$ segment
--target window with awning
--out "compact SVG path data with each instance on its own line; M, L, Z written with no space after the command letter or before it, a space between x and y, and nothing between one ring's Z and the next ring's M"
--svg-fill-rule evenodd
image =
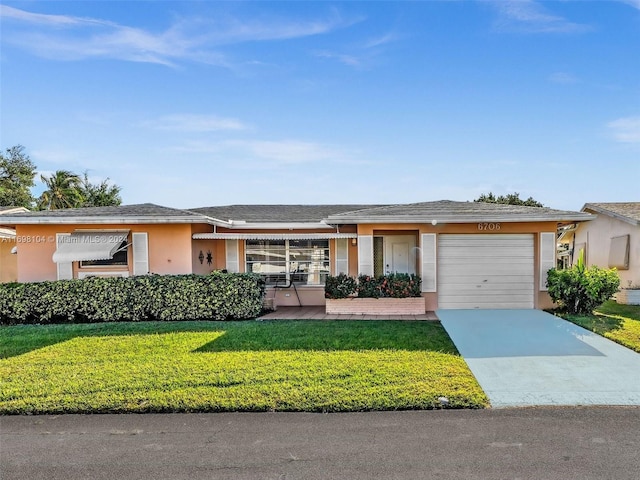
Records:
M77 261L82 262L97 262L96 265L100 265L100 262L111 261L118 252L126 251L128 235L128 231L108 232L76 232L59 237L56 250L53 255L53 261L58 264Z

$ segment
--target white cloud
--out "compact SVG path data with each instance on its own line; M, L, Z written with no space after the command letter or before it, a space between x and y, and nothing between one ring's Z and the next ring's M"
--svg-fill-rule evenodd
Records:
M348 66L361 69L366 68L371 66L375 59L384 53L384 47L389 44L398 40L398 36L392 32L387 33L370 39L365 42L358 45L344 48L349 53L325 50L313 52L316 57L336 60L341 63Z
M11 22L4 22L5 31L10 28L11 33L3 35L3 41L10 42L44 58L59 60L80 60L90 58L108 58L136 62L154 63L173 67L181 61L192 61L232 68L231 64L224 54L216 50L223 46L255 41L285 40L329 33L336 29L346 27L359 20L346 20L334 13L321 20L295 20L278 18L243 20L227 17L188 19L180 19L163 31L154 32L98 19L59 15L40 14L0 5L0 17Z
M362 67L364 63L362 59L354 55L344 54L327 51L319 51L315 53L315 56L321 58L334 59L348 66L357 67Z
M574 84L579 82L578 78L573 75L569 73L563 72L555 72L548 77L549 81L560 84Z
M618 119L608 123L607 126L615 140L622 143L640 143L640 116L634 116L632 117L627 117Z
M56 149L48 149L50 150L42 149L35 149L31 151L31 156L35 159L34 161L39 162L43 161L46 162L55 163L53 164L75 161L76 157L76 154L72 152Z
M77 17L73 17L62 15L53 15L33 13L3 5L0 5L0 17L10 19L14 19L28 23L53 26L67 26L80 25L86 23L105 23L90 19L85 19Z
M640 0L619 0L622 1L624 3L629 5L639 10L640 10Z
M293 140L271 141L255 141L244 142L240 145L246 148L257 157L272 161L281 164L295 164L316 162L323 161L334 161L344 157L344 153L330 147L316 143Z
M368 49L377 47L391 43L397 40L397 36L394 32L390 32L371 39L365 43L364 48Z
M533 0L498 0L491 3L498 11L500 18L495 24L496 29L500 31L512 31L528 33L579 33L591 30L591 26L572 22L562 17L550 13L539 3Z
M183 114L173 114L164 116L152 121L145 122L141 125L151 128L160 130L190 132L208 132L224 130L243 130L247 128L243 123L236 119L230 118L224 118L213 115Z
M342 166L351 165L363 165L371 162L361 159L358 151L340 146L334 146L311 141L293 139L273 140L249 139L216 141L206 140L190 140L179 146L169 149L177 155L189 155L195 158L206 158L208 162L222 161L227 165L232 165L234 169L267 169L277 167L303 165L315 163L334 163L339 162Z

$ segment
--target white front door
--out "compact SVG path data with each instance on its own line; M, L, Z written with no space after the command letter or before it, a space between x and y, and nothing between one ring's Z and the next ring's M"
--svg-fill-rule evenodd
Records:
M389 235L384 237L384 273L403 273L416 274L416 237L413 235Z

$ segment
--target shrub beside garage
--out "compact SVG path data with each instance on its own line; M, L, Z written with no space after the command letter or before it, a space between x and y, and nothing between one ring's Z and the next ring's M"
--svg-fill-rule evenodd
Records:
M587 267L584 260L584 251L581 249L575 266L571 268L562 270L552 269L548 271L548 278L547 282L549 294L552 300L560 306L561 311L573 314L590 314L599 306L611 298L619 290L620 280L615 268L605 269L595 266Z
M90 278L79 280L65 280L30 283L0 284L0 323L7 325L20 324L77 323L96 322L158 320L167 321L194 320L230 320L254 318L260 314L265 290L264 280L259 275L215 272L208 275L152 275L121 278Z

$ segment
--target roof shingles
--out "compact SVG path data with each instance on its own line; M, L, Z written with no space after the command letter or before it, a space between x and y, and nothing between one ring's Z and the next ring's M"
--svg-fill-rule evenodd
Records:
M103 223L116 220L120 223L195 223L238 222L271 224L276 223L302 224L309 223L343 224L384 222L397 223L419 223L437 221L461 223L484 221L524 222L529 221L572 221L589 220L593 216L584 213L525 206L470 202L460 202L444 200L409 204L379 205L346 204L334 205L232 205L197 208L186 210L165 207L149 203L133 205L12 213L6 217L7 223L70 223L74 221L85 223Z
M92 207L26 212L12 214L11 217L49 217L53 218L58 217L110 217L114 216L121 217L174 217L199 216L193 212L161 206L150 203L100 207Z
M622 217L640 226L640 202L615 202L605 203L600 202L596 203L586 203L582 210L590 210L597 213L610 214L611 216Z
M189 209L190 211L223 221L244 221L254 223L315 223L320 222L331 215L380 206L381 205L281 205L234 205L197 208Z
M550 208L478 202L464 202L444 200L440 201L407 204L389 205L346 213L336 214L329 217L329 224L332 220L338 222L345 220L351 221L366 220L371 221L377 219L384 220L388 219L426 221L487 221L500 219L504 221L559 221L575 219L581 219L588 220L590 216L571 211L555 210Z

